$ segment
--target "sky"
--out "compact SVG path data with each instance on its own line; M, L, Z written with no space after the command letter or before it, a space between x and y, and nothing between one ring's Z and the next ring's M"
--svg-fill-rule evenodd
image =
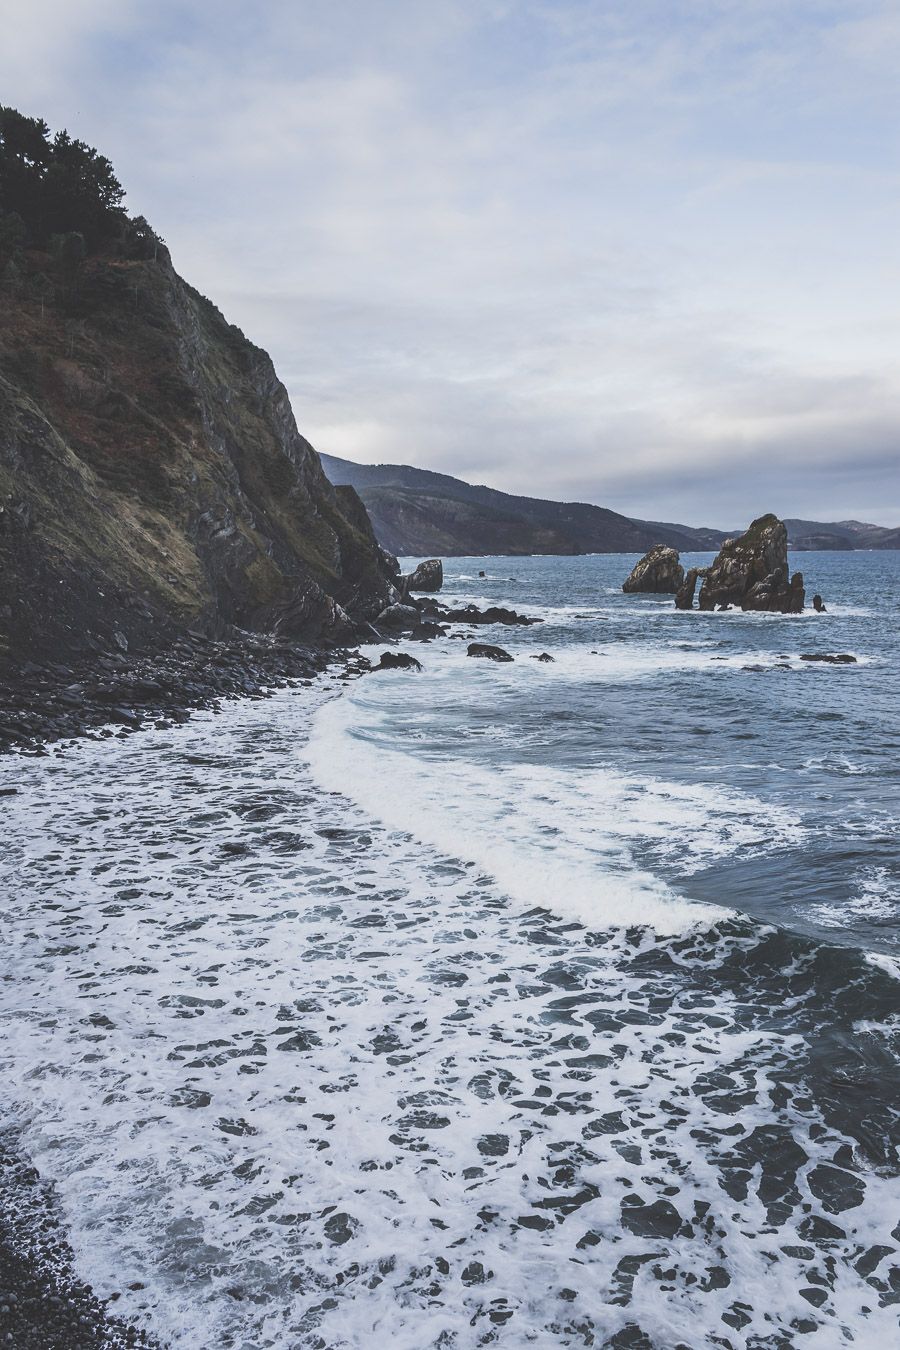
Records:
M900 2L891 0L258 0L0 0L0 100L89 141L112 159L133 213L145 215L168 243L176 268L273 357L302 431L319 450L364 462L409 462L517 493L597 502L629 515L733 529L765 511L820 520L855 518L900 526Z

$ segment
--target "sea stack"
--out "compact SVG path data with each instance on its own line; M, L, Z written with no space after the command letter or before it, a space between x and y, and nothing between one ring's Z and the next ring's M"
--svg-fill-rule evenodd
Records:
M404 582L406 591L414 590L428 592L436 592L441 590L443 583L443 571L441 559L429 559L419 564Z
M754 520L744 535L724 541L716 559L707 570L698 599L698 608L706 611L737 604L744 610L757 610L787 613L799 613L803 611L805 597L803 577L799 572L790 577L787 564L787 531L783 522L771 513Z
M678 551L671 547L661 544L655 546L637 563L622 587L624 593L642 593L675 594L684 584L684 569L680 563Z

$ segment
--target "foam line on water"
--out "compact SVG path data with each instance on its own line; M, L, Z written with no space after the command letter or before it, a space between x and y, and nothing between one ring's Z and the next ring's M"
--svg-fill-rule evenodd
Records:
M617 823L594 814L579 818L579 810L612 810L628 793L630 787L595 774L575 802L557 799L554 789L573 791L575 785L527 767L484 769L457 761L442 763L419 753L413 757L353 733L360 713L351 697L324 706L317 716L305 754L313 778L324 790L342 792L388 826L412 834L431 846L482 868L522 907L542 906L594 927L649 925L662 934L676 934L695 924L716 922L729 911L687 901L654 875L634 866ZM649 813L637 808L650 829L664 794L658 792Z

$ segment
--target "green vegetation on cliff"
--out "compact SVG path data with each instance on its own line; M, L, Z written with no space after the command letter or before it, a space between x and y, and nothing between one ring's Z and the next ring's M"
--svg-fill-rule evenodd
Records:
M347 635L353 619L370 618L389 600L392 585L390 565L377 545L362 504L334 492L311 445L298 433L287 394L267 356L176 274L165 247L145 222L128 220L111 166L94 151L3 109L0 196L0 660L98 650L114 644L159 642L188 624L219 631L230 625L313 639ZM82 166L65 188L41 196L58 160Z

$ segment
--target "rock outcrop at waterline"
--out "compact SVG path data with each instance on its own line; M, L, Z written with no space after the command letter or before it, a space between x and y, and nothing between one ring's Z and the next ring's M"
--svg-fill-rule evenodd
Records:
M426 560L419 564L409 576L404 579L404 590L411 591L438 592L443 587L443 568L441 560L435 558Z
M502 663L511 662L515 659L510 653L496 645L480 643L470 643L467 649L467 656L473 658L480 658Z
M145 222L130 220L120 207L102 208L93 234L80 234L82 199L60 200L52 239L27 210L28 193L16 207L9 184L40 177L40 129L6 108L0 114L0 455L0 666L28 659L68 660L106 650L135 651L163 645L190 628L221 636L238 628L313 641L344 640L398 597L399 568L377 544L364 507L353 488L331 486L311 445L299 434L286 391L269 358L175 272L166 248ZM22 121L33 131L31 159L17 151Z
M798 614L803 610L805 594L802 573L789 576L787 561L787 529L774 514L768 514L754 521L743 535L725 541L713 563L706 569L698 600L698 607L705 611L737 605L746 610L759 610ZM675 598L679 608L689 608L688 587L690 574L683 593Z
M683 583L678 589L675 595L675 607L682 610L689 610L693 608L696 586L698 578L705 577L707 568L691 568L687 573Z
M680 562L678 550L663 544L658 544L651 549L635 566L629 576L623 584L622 589L624 593L642 593L675 594L684 583L684 569Z

